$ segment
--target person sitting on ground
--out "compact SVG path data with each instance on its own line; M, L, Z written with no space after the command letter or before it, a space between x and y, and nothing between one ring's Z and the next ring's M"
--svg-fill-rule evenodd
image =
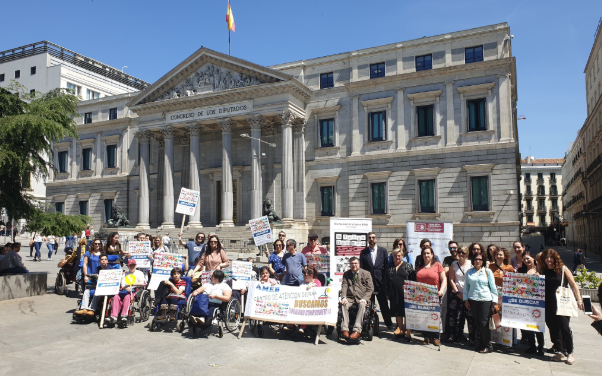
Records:
M17 242L12 244L12 248L10 251L6 252L0 264L0 274L19 274L28 273L29 271L24 267L21 256L19 254L21 247L21 243Z
M0 248L0 262L3 260L4 256L8 251L12 250L12 242L8 242L4 247Z
M278 280L273 278L270 278L270 271L268 267L267 266L263 266L260 270L260 281L259 279L260 284L273 286L277 284L279 284Z
M218 306L229 301L232 296L232 289L228 284L224 282L225 275L222 270L215 270L212 275L210 282L193 291L192 295L195 297L201 293L207 295L209 299L208 306L204 307L208 313L209 312L209 308ZM200 325L204 325L207 319L211 319L211 315L206 317L191 317L191 319Z
M145 279L144 275L140 270L136 270L136 266L137 264L135 259L129 259L127 264L128 266L128 272L125 273L122 278L121 285L122 290L113 297L113 301L111 315L104 320L108 323L116 323L120 310L121 312L121 321L126 323L129 307L131 302L132 294L136 293L136 287L145 286ZM135 277L135 281L133 285L126 284L126 276L132 275Z
M96 289L85 289L82 298L80 309L74 312L77 315L85 315L94 316L99 301L101 297L96 295L90 300L91 295L93 295ZM108 260L107 255L103 254L99 257L99 267L88 275L98 275L99 271L108 269ZM90 276L86 275L86 281L89 282L89 277Z
M178 302L181 300L186 300L184 293L186 286L186 282L181 279L182 273L182 269L178 267L174 267L171 271L171 277L169 280L161 282L164 284L170 289L170 293L166 297L161 300L159 315L156 319L162 321L167 320L167 312L169 309L169 321L175 321Z
M343 338L357 340L360 336L362 329L362 324L365 311L368 303L374 291L374 287L371 275L368 271L360 269L360 259L354 256L350 258L350 269L343 274L341 289L342 300L341 301L343 318L341 326ZM356 318L353 328L353 333L349 335L349 308L355 304L359 305Z

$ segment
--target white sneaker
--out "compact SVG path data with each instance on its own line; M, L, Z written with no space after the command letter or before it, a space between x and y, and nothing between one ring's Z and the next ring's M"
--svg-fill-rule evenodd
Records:
M300 334L304 334L305 333L303 328L299 328L298 331Z

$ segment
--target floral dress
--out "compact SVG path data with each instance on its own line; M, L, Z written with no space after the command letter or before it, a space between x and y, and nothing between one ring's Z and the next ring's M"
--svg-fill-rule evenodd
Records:
M268 262L272 267L276 274L281 274L284 272L285 268L282 262L282 257L275 253L272 253L269 257Z

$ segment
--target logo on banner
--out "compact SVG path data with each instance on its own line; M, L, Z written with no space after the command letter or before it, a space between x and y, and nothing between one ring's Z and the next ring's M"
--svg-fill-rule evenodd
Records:
M541 317L541 311L537 309L534 309L532 312L532 316L537 319Z
M431 314L431 319L434 320L438 320L439 318L440 317L436 314Z
M421 232L442 233L444 232L444 224L442 223L415 223L415 231Z

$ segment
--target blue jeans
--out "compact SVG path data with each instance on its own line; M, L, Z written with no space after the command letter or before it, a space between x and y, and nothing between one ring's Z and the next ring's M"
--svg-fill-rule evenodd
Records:
M34 242L35 252L35 253L34 259L38 259L42 256L40 254L40 250L42 243L43 242Z
M49 259L53 256L52 255L54 248L54 244L47 243L48 253L48 257Z

